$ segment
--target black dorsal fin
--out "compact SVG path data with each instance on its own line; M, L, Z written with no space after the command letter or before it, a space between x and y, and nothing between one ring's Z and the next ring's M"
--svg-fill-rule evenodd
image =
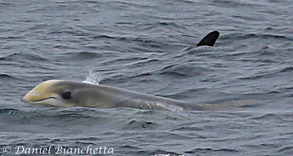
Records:
M218 31L214 31L212 32L211 32L202 39L197 45L198 46L213 46L216 41L217 40L219 36L219 32Z

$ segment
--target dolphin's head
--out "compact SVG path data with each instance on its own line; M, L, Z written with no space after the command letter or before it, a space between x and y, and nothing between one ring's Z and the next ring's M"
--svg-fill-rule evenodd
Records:
M34 88L30 91L23 97L23 101L28 102L31 104L42 104L61 107L83 106L87 106L88 100L84 96L90 92L93 85L82 83L70 81L58 80L50 80L41 83Z

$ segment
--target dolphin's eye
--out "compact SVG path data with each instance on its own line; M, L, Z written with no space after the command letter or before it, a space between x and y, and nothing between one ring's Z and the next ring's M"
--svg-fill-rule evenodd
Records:
M61 93L61 97L64 99L69 100L71 97L71 92L70 91L66 91L66 92Z

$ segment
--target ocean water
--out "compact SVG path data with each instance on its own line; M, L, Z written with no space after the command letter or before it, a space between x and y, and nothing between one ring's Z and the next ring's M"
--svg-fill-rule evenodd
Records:
M63 149L62 155L78 155L74 149L91 149L83 155L148 156L154 155L183 156L223 155L228 156L293 155L293 15L293 2L289 0L277 1L271 0L241 1L223 0L151 0L145 1L135 0L131 1L121 0L53 0L49 1L27 0L12 1L0 0L0 146L0 155L38 155L55 155L59 148ZM247 105L228 110L171 112L163 111L151 111L122 108L103 110L92 108L72 108L34 107L20 101L22 96L40 82L51 79L60 79L82 81L88 76L90 70L99 75L101 84L200 104L232 103L245 101ZM193 47L207 33L215 30L221 34L214 47ZM43 153L33 153L32 148L41 149ZM51 150L46 153L45 149Z

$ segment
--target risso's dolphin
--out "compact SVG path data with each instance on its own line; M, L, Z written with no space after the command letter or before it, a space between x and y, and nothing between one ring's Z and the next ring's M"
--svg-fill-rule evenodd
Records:
M186 103L182 101L161 97L146 94L135 92L113 87L102 85L97 85L80 82L69 81L63 80L50 80L41 83L34 88L30 91L23 97L23 101L29 102L33 104L45 104L54 106L65 107L72 107L76 106L87 107L93 107L103 109L122 107L127 107L132 108L152 110L181 110L185 109L200 110L204 110L199 106L195 106Z

